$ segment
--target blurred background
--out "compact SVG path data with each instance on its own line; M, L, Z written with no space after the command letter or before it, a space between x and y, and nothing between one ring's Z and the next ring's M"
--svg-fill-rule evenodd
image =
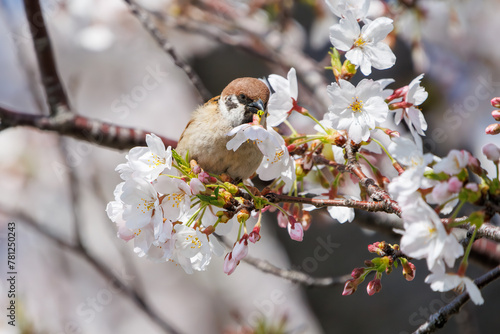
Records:
M165 333L164 328L147 313L149 309L183 333L250 333L243 330L265 321L270 329L285 320L286 333L410 333L454 297L454 293L435 293L423 282L427 274L425 263L416 260L417 276L413 282L406 282L398 270L382 279L383 291L369 298L363 284L353 296L342 296L342 286L306 289L242 263L230 277L222 272L223 258L214 258L207 272L189 275L171 263L157 264L136 256L131 245L116 238L116 228L103 211L120 179L114 168L125 160L125 153L31 128L18 127L0 131L0 250L2 274L7 272L7 224L15 221L17 244L17 327L0 322L0 333ZM192 112L203 100L169 55L163 52L122 0L46 0L41 2L61 77L74 109L81 115L121 125L140 128L177 141ZM420 73L425 73L423 84L430 98L421 106L429 125L424 143L425 150L444 157L450 149L465 149L476 155L491 173L494 167L482 157L481 146L499 139L484 134L484 128L492 122L490 99L500 95L500 46L498 42L500 2L496 1L371 1L370 16L387 15L394 19L395 30L387 40L397 56L396 66L386 71L374 71L371 79L394 78L393 89L406 85ZM217 95L229 81L242 76L262 77L274 73L285 76L291 66L298 70L300 103L320 119L327 106L326 86L334 77L323 68L329 65L329 27L338 21L323 1L244 0L190 1L143 0L135 2L149 12L159 31L166 36L178 54L192 66L212 95ZM325 210L313 213L313 222L302 243L291 241L286 231L278 227L271 212L264 223L261 242L250 247L250 255L264 259L280 267L301 270L315 277L335 277L347 274L371 257L365 246L376 241L399 242L394 235L374 231L373 224L390 216L357 212L354 222L341 225L331 219ZM0 105L9 109L35 114L48 114L22 1L4 0L0 2ZM500 287L497 281L483 290L485 305L477 307L469 304L440 331L444 333L493 333L499 325ZM116 277L143 297L148 307L139 307L131 296L115 286L109 277ZM490 263L473 264L469 276L476 277L486 272ZM312 131L312 124L293 116L291 122L301 131ZM2 277L0 303L4 311L7 304L7 281ZM36 225L58 237L64 244L45 236ZM65 247L75 243L79 235L85 250ZM356 82L364 78L359 73L352 81ZM318 247L325 256L318 257Z

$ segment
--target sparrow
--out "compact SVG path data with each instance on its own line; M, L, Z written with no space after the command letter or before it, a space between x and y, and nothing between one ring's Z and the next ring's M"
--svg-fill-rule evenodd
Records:
M257 169L262 161L263 155L256 144L252 142L245 142L235 151L226 149L226 144L233 136L226 136L233 128L246 123L252 123L254 114L261 110L265 112L269 98L270 92L265 83L255 78L243 77L234 80L227 85L220 94L196 109L179 140L176 150L183 158L188 152L190 160L194 159L204 171L218 175L225 173L235 181L239 181L249 178Z

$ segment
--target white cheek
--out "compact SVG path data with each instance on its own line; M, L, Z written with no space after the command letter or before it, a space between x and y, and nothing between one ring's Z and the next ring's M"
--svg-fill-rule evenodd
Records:
M219 108L224 119L225 119L229 122L233 128L242 124L244 116L244 105L240 104L236 96L232 95L228 98L238 107L233 109L228 110L226 105L225 100L221 99L219 101Z

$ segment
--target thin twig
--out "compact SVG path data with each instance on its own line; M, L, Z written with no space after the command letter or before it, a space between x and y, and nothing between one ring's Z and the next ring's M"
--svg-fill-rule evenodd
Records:
M162 49L171 56L176 66L183 70L193 85L198 91L201 97L205 101L209 101L213 96L205 86L200 78L190 65L179 56L173 46L161 32L157 28L147 12L132 0L124 0L129 7L132 13L140 22Z
M337 277L333 277L315 278L308 275L302 272L297 271L293 270L288 270L277 267L273 265L267 261L256 258L250 256L246 256L242 261L251 265L263 272L268 273L273 275L290 281L294 283L298 283L307 287L330 287L338 285L344 285L347 280L351 278L351 275L347 274L342 276Z
M91 255L82 245L78 245L72 244L60 238L43 226L35 222L32 218L21 212L18 212L14 214L22 221L39 233L43 235L62 248L71 251L79 256L83 257L96 271L109 281L128 298L140 309L155 323L167 333L175 334L180 332L158 315L145 300L144 296L134 289L128 286L122 281L104 264Z
M32 39L44 89L49 107L51 117L59 117L71 112L69 100L65 92L57 70L56 64L50 40L40 4L39 0L24 0L25 13L30 29L32 35Z
M309 287L329 287L337 285L343 285L347 280L351 278L349 274L337 277L315 278L299 271L283 269L272 264L267 261L249 256L247 256L241 260L251 265L261 271L290 281L296 283ZM216 238L229 250L232 248L225 237L215 234Z
M431 315L428 321L420 326L413 334L421 334L434 332L434 331L443 327L449 319L453 315L458 313L464 304L469 301L470 297L468 293L465 292L458 296L452 301L447 305L443 307L437 312ZM487 285L500 277L500 266L498 266L493 269L484 275L474 280L474 283L481 289Z
M132 128L119 126L93 119L75 115L68 118L55 118L13 111L0 107L0 129L18 126L27 126L36 128L41 130L52 131L78 139L104 146L116 149L129 149L135 146L145 146L145 135L150 132ZM166 146L176 147L177 142L168 138L160 137Z

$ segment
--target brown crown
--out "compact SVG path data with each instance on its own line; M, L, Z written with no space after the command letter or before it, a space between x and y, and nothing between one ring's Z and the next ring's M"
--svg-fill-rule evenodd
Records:
M246 96L254 101L260 99L265 103L267 103L269 98L270 93L268 88L265 83L257 79L249 77L242 77L234 80L227 85L224 89L220 95L225 96L232 94L237 96L240 94L245 94Z

